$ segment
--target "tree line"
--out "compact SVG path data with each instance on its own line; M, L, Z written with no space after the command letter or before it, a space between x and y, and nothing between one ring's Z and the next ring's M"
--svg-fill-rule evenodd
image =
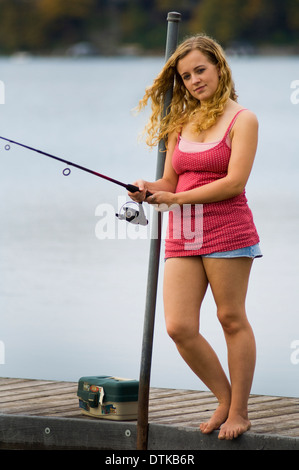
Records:
M253 46L268 45L293 45L299 43L299 0L152 0L0 0L0 54L9 54L19 51L26 51L37 54L49 54L57 52L63 52L76 43L87 43L96 54L116 54L123 48L133 46L143 52L160 52L164 49L166 30L166 17L168 11L178 11L183 15L179 33L181 37L199 32L204 32L214 37L226 48L234 44L249 44Z

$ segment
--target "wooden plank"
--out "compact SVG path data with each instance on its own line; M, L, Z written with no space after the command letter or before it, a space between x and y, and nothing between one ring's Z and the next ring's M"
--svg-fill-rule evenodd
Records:
M47 389L38 391L34 390L25 392L27 393L13 393L7 394L3 396L0 395L0 405L6 403L10 403L28 400L31 399L39 399L45 397L49 397L51 398L66 395L76 397L75 393L66 388L61 389L57 388L51 390Z
M53 381L47 381L39 380L41 381L35 380L27 379L15 381L11 381L5 380L2 383L2 377L0 383L1 384L0 389L3 390L14 390L19 389L17 390L28 388L47 385L48 386L50 386L56 383Z
M298 426L296 426L296 427L292 429L293 428L289 428L287 433L288 437L299 437L298 434Z
M43 410L47 410L51 409L51 402L48 402L43 405L47 405L43 407L42 407L40 403L27 403L26 401L26 403L14 406L15 407L10 407L9 410L3 409L1 407L1 412L4 414L33 414L37 416L41 414ZM59 406L59 405L63 407L67 406L69 402L68 400L62 400L60 401L55 403L55 407ZM50 416L48 412L46 413Z
M208 397L202 397L198 395L191 395L186 394L186 396L182 395L179 399L176 397L157 397L155 401L150 398L150 402L151 406L154 406L160 403L162 407L164 403L170 403L175 404L178 406L190 403L191 402L212 403L218 402L217 401L217 400L214 396Z
M216 409L218 404L217 400L212 401L208 401L197 399L196 400L192 400L181 402L170 402L166 403L164 402L160 402L154 405L150 401L149 408L152 413L153 413L165 410L173 410L174 413L177 413L179 409L182 414L183 410L194 409L194 410L201 409Z
M267 418L270 416L275 417L283 416L286 417L290 414L296 413L299 420L299 411L296 412L296 411L293 406L289 405L285 405L287 406L281 406L273 408L274 407L269 407L249 413L250 418L251 420L255 420Z
M210 392L197 391L183 390L174 390L170 389L170 390L161 389L161 391L160 392L158 388L154 391L150 390L150 400L166 398L172 399L171 398L178 400L181 397L188 398L186 397L194 398L194 396L199 396L203 398L214 397L214 395Z

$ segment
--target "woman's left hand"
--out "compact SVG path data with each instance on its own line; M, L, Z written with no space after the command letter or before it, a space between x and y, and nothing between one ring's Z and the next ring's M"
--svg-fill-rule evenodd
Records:
M158 191L153 194L153 195L149 196L146 200L149 204L157 205L156 209L159 210L168 210L171 205L175 204L175 193L163 191Z

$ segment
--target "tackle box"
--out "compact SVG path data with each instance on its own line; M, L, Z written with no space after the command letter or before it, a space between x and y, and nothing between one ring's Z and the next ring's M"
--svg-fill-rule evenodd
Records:
M109 376L88 376L79 378L77 395L79 398L79 406L83 414L94 417L115 420L137 420L138 394L139 382L135 380Z

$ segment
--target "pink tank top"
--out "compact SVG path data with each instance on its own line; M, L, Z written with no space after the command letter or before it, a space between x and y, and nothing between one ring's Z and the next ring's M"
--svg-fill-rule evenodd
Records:
M253 245L259 242L259 237L253 219L252 213L248 206L244 190L240 195L223 201L212 203L178 206L169 212L169 218L165 246L165 257L194 256L216 252L233 250ZM239 113L245 110L241 109L233 118L222 140L201 151L201 143L198 151L187 151L180 150L180 135L172 158L173 167L178 175L177 192L187 191L204 185L226 176L231 153L229 134Z

